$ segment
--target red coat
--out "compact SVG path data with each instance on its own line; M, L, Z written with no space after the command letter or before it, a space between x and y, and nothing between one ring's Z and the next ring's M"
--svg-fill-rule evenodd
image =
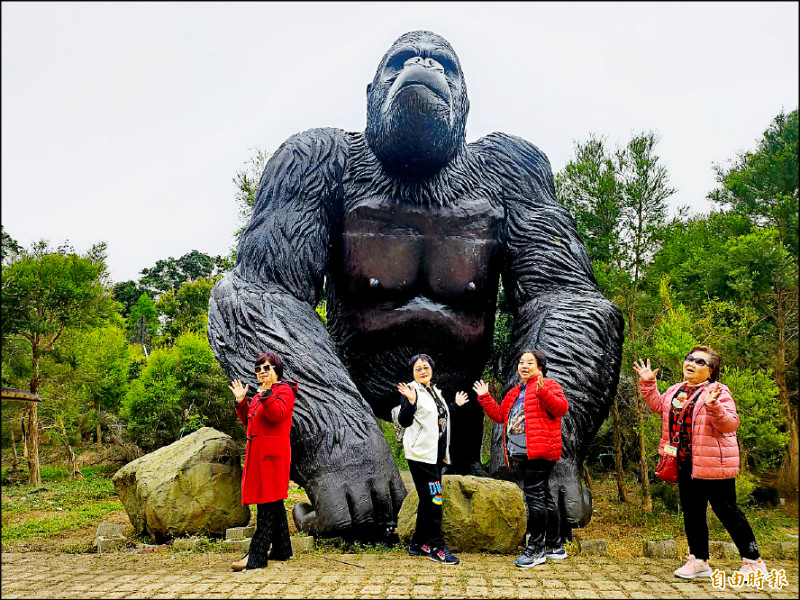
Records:
M236 405L236 411L240 420L247 429L247 442L242 482L242 504L260 504L287 498L291 457L290 434L295 397L298 386L296 382L277 382L265 393L255 395L248 404L242 403Z
M562 449L561 426L561 417L567 412L569 405L560 385L552 379L544 378L542 390L537 390L536 382L532 379L526 387L524 402L526 433L526 451L529 459L543 459L555 461L560 460ZM494 421L503 424L503 445L505 460L508 465L506 449L506 433L508 416L520 392L520 388L518 384L508 392L499 406L489 393L477 397L479 402L488 416Z

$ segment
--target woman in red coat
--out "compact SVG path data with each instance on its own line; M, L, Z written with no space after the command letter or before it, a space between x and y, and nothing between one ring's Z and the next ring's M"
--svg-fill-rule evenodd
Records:
M247 442L242 482L242 505L257 504L257 518L256 529L247 554L240 560L231 564L234 571L267 567L268 558L287 561L292 555L290 536L283 500L287 498L291 457L290 434L295 397L298 387L295 382L282 381L283 363L278 354L267 352L258 357L255 363L256 376L260 384L257 394L247 403L245 398L250 385L243 386L240 380L233 380L230 388L236 399L234 405L237 415L247 430Z
M554 380L545 378L547 358L542 351L523 349L518 358L518 371L521 381L508 392L499 406L489 393L488 386L482 379L474 384L473 388L483 409L492 420L503 425L503 441L507 465L509 457L519 465L523 475L523 488L528 515L527 528L530 537L524 553L515 560L514 565L520 568L529 568L545 562L547 558L562 559L567 557L560 536L560 515L550 491L549 477L555 463L560 459L562 450L561 429L561 417L568 411L568 402L560 385Z

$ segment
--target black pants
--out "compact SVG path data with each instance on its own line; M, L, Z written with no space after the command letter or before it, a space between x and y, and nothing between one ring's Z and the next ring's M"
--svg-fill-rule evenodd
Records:
M411 460L407 460L419 500L415 529L410 542L418 544L427 544L435 549L444 546L444 538L442 530L442 489L441 485L442 463L434 464L429 464Z
M527 523L527 530L530 535L527 547L537 551L547 548L555 548L561 544L560 533L560 517L558 509L550 491L549 478L556 461L542 459L522 459L519 464L523 477L523 489L528 516Z
M709 502L714 513L731 536L741 556L753 560L758 559L760 554L752 529L746 517L736 504L735 479L692 479L690 469L680 469L678 482L681 507L684 515L684 525L690 552L698 559L705 560L709 559L709 534L707 520L707 507Z
M292 550L287 518L283 500L276 501L257 505L257 514L256 529L249 547L249 556L247 564L247 569L253 569L267 567L269 557L278 560L286 560L292 556Z

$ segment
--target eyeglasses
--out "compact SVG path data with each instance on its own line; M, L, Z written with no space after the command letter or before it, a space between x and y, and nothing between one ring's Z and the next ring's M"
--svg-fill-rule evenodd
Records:
M431 369L430 366L429 366L425 365L427 366L422 366L414 368L414 372L417 373L419 373L432 370Z
M270 364L263 364L265 365L260 365L255 367L255 370L256 374L263 372L269 372L274 367Z
M704 366L710 366L706 360L702 358L696 358L691 354L687 354L685 358L685 362L693 362L699 366L703 367Z

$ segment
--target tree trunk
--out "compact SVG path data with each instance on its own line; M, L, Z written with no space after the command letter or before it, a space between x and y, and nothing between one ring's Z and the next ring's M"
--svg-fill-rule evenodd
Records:
M41 475L39 457L39 437L38 406L38 402L27 402L27 458L29 470L29 484L41 485ZM39 382L39 340L35 337L32 344L32 375L30 383L30 392L35 395L38 395Z
M647 513L652 513L652 499L649 482L649 468L647 458L644 430L644 400L637 386L636 399L636 414L639 433L640 451L640 463L642 496L642 508Z
M97 415L97 421L96 432L97 440L98 452L102 452L102 435L101 424L100 401L96 399L95 404L95 408Z
M18 455L16 447L16 442L13 429L13 425L11 422L10 424L9 430L10 428L11 443L13 451L14 460L11 469L12 472L16 471L18 464Z
M66 448L69 454L70 462L72 468L71 479L79 479L83 478L82 472L80 470L77 465L77 457L68 441L66 429L64 425L63 420L59 420L60 431L62 435L62 441Z
M27 402L27 459L29 471L29 483L35 485L41 485L41 476L39 459L38 410L38 402Z
M618 500L628 504L629 500L625 486L625 479L622 464L622 438L620 418L619 413L617 396L615 395L612 403L611 410L613 419L614 437L615 463L615 472L618 491Z
M790 437L788 447L779 470L778 479L779 487L787 491L797 492L799 471L798 458L798 426L792 409L789 390L786 381L786 338L787 316L784 303L787 299L788 294L786 290L778 289L776 296L776 305L777 310L776 323L778 331L778 355L775 359L774 364L775 377L779 390L779 400Z

